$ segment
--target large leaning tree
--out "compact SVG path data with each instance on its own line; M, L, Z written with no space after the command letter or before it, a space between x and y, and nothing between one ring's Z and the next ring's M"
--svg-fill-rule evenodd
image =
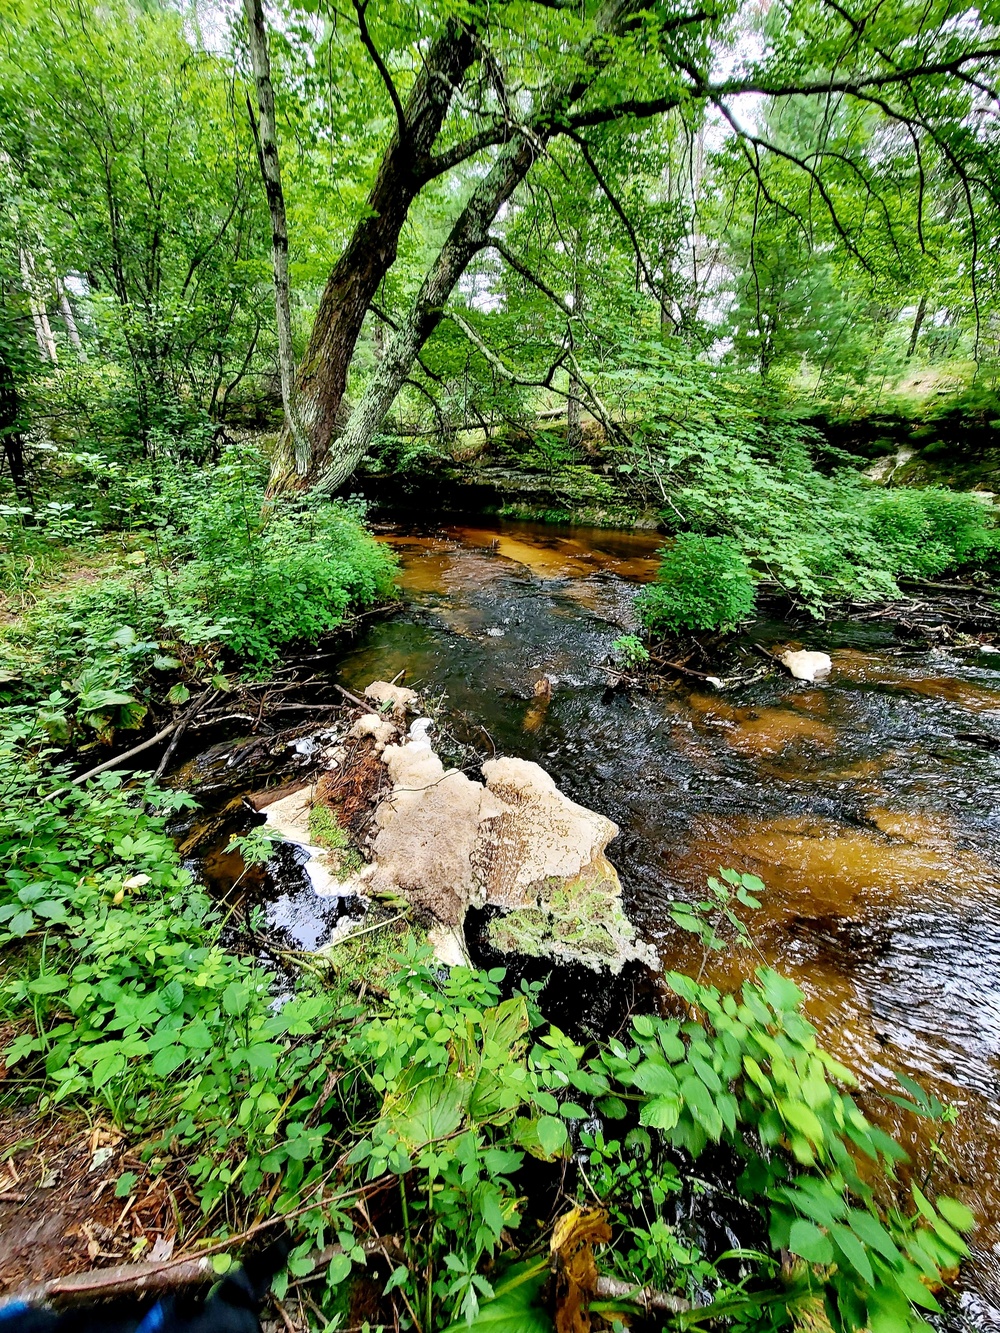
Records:
M437 326L450 315L449 302L473 260L487 248L530 271L503 243L504 218L537 164L558 155L591 176L598 195L606 185L594 140L624 144L654 118L681 116L690 124L711 121L731 142L768 206L781 209L774 183L794 174L812 209L823 212L839 244L863 259L866 230L877 224L891 245L924 246L923 200L948 181L968 219L972 301L976 302L976 268L1000 198L996 77L1000 66L1000 4L993 0L976 10L954 0L790 0L748 13L736 0L447 0L416 11L388 0L356 0L336 13L377 73L393 127L374 172L366 208L329 276L291 392L292 408L274 457L271 493L314 488L333 493L351 477ZM431 188L454 210L446 234L355 403L346 399L349 372L363 325L396 263L404 230L416 202ZM794 103L814 107L815 141L783 139L771 131L777 109ZM900 212L895 202L901 170L917 181L917 208ZM831 126L862 119L865 134L838 138ZM627 209L615 206L622 229L631 229ZM867 207L844 207L847 193Z

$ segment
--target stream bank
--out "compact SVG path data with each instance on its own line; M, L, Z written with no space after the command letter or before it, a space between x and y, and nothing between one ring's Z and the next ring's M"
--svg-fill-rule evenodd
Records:
M828 680L810 687L776 674L723 694L684 680L656 695L608 692L601 667L615 637L634 628L630 609L636 586L655 574L657 535L502 523L386 536L401 558L405 606L393 618L372 624L333 668L333 679L351 691L406 670L406 683L426 694L445 694L455 738L478 752L512 754L540 763L572 799L613 819L622 830L609 852L621 875L627 912L667 967L698 969L699 959L667 913L672 900L701 898L706 877L725 865L760 875L768 888L749 924L759 953L804 989L807 1012L830 1050L858 1073L867 1091L865 1109L927 1163L926 1127L881 1098L900 1069L961 1110L944 1146L952 1164L935 1177L972 1207L980 1223L965 1276L964 1302L971 1328L988 1328L1000 1321L1000 1077L1000 656L969 648L930 648L902 640L882 622L835 622L797 632L804 646L830 652L834 665ZM304 948L324 936L304 889L286 866L284 883L262 901L272 925L300 932ZM732 985L760 956L737 950L709 963L710 979ZM791 640L788 624L765 621L753 626L753 640L774 648ZM549 696L534 692L542 676L552 682Z

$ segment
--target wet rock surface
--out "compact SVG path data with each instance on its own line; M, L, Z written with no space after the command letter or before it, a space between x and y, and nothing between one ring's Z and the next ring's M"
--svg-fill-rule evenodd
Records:
M570 800L539 764L508 756L485 762L482 782L444 764L427 737L433 720L419 717L406 732L407 715L421 706L416 691L378 680L364 688L364 695L385 711L348 717L340 743L327 732L326 769L312 780L270 802L255 800L269 826L299 852L314 893L322 897L357 895L364 901L403 901L414 910L440 960L452 966L469 961L462 928L470 906L502 909L490 936L500 950L555 958L619 972L627 961L657 962L654 953L639 943L621 905L621 882L604 851L619 830L611 820Z

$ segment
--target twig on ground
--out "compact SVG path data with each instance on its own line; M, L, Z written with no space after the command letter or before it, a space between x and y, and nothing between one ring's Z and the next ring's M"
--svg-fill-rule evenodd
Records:
M359 698L341 685L334 683L334 687L343 697L356 706L372 710L374 706Z
M661 1309L676 1313L686 1313L692 1309L690 1302L672 1293L664 1292L647 1287L638 1287L628 1282L604 1275L597 1277L596 1290L597 1296L602 1298L623 1299L648 1309Z

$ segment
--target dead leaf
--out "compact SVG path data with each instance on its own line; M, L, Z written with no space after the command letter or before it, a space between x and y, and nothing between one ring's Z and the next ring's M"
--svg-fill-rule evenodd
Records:
M114 1148L110 1146L105 1146L97 1148L94 1152L92 1159L88 1168L89 1173L105 1165L114 1155Z
M161 1235L156 1238L149 1255L149 1260L155 1262L164 1261L170 1259L173 1253L175 1242L175 1236L166 1237Z
M574 1208L556 1222L550 1246L554 1261L555 1283L555 1323L557 1333L590 1333L589 1304L596 1291L597 1273L592 1247L611 1241L611 1233L604 1210Z

